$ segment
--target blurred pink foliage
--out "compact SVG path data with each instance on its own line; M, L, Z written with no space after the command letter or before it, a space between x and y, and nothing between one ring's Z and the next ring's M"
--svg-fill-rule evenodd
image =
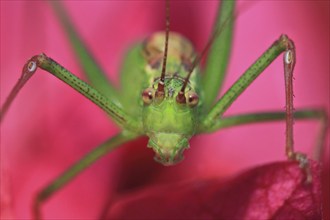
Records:
M151 193L161 194L166 187L183 186L181 182L195 181L195 185L191 185L185 190L169 189L168 199L177 194L182 200L194 197L188 191L199 183L213 186L208 190L227 192L219 187L234 183L241 185L243 180L252 181L249 186L253 186L253 175L267 175L269 169L280 171L289 167L296 169L290 162L260 166L270 161L284 160L284 123L268 123L229 129L209 135L198 136L191 141L191 149L186 152L184 161L173 167L164 167L153 161L153 152L147 148L145 137L127 144L96 163L54 196L43 207L44 218L96 218L106 211L109 204L119 203L113 207L119 207L140 194L150 206L154 201L145 197ZM48 183L93 148L119 131L97 107L58 80L42 71L38 72L18 96L1 126L1 172L6 171L11 206L10 215L19 219L31 217L31 207L33 196ZM228 88L260 54L264 51L283 33L291 37L297 48L297 62L294 75L295 107L326 107L329 111L329 2L295 1L254 1L238 3L238 15L236 23L232 54L224 89ZM79 32L103 68L117 84L120 65L127 48L157 30L164 30L164 3L159 1L148 1L143 3L136 1L118 2L69 1L65 3ZM1 104L15 83L26 60L42 51L79 76L83 75L62 29L48 4L41 1L1 1L1 67ZM282 59L278 58L232 106L225 115L251 112L284 109L284 87ZM185 35L195 44L198 51L202 50L208 38L216 11L217 1L207 3L199 2L175 1L171 6L171 29ZM295 140L296 148L311 155L318 129L318 122L295 122ZM326 148L323 178L323 203L329 208L329 179L329 149ZM252 166L259 166L231 179L229 177ZM233 197L248 191L239 188ZM293 180L292 189L303 187ZM205 208L214 205L210 199ZM218 179L221 183L217 184L212 178ZM318 190L315 195L320 195Z

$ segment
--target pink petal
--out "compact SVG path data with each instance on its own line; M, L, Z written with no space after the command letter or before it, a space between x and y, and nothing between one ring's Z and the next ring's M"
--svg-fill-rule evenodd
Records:
M131 192L127 194L114 203L108 214L108 219L321 219L321 196L320 167L317 163L312 162L313 182L311 185L305 185L305 175L295 162L278 162L273 164L264 165L245 171L232 179L226 180L220 178L206 179L200 179L188 182L184 182L164 185L155 187L147 187L136 192Z

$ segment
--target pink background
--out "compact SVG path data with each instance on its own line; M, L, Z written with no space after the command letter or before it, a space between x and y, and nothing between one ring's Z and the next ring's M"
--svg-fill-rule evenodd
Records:
M5 202L1 212L8 217L21 218L30 218L30 207L35 193L90 150L119 131L103 112L83 97L61 82L43 71L38 71L25 88L21 91L1 126L1 184L6 187L1 199ZM120 199L120 193L152 185L190 179L235 175L240 171L256 165L285 159L284 152L284 123L269 123L229 129L209 135L201 135L191 140L191 148L185 154L186 159L182 163L172 167L163 167L152 160L153 152L146 148L147 139L140 139L118 150L99 161L53 197L43 207L44 217L58 218L62 217L91 218L99 216L106 202L110 199ZM225 85L226 90L259 56L284 32L294 40L297 50L297 60L294 85L296 108L311 107L325 107L329 110L329 2L297 1L249 1L238 4L233 51ZM76 26L96 58L113 81L118 82L118 73L123 55L130 45L144 38L155 31L164 29L164 7L162 2L143 2L129 1L121 3L117 2L72 2L65 3ZM67 39L48 4L40 1L20 2L1 1L1 104L19 77L24 64L31 56L44 52L80 77L81 72ZM225 115L251 112L284 109L284 87L282 58L278 58L232 106ZM184 1L171 4L171 30L177 31L187 36L196 46L200 52L206 42L215 15L217 2L194 2L190 4ZM295 131L296 148L311 155L319 123L311 122L296 122Z

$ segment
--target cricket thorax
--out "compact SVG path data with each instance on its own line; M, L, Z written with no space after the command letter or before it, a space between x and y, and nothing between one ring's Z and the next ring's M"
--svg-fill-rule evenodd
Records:
M148 147L152 148L156 153L155 160L165 165L171 165L183 160L183 150L189 147L189 140L196 131L198 120L199 99L197 81L197 71L192 72L191 76L184 87L187 76L192 68L192 62L196 55L190 42L182 36L176 33L170 33L168 43L168 50L165 75L162 82L161 74L164 56L164 50L165 32L158 32L147 39L144 44L143 55L147 61L147 65L145 71L149 78L149 87L144 89L142 93L143 109L142 113L144 130L149 139ZM184 95L184 100L177 100L180 92ZM159 86L163 87L160 95L156 93L160 91Z

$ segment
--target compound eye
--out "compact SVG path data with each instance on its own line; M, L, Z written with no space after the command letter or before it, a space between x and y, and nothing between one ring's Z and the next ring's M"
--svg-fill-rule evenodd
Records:
M150 88L145 89L142 93L142 99L144 103L144 104L148 105L151 104L154 98L155 93L154 89Z
M193 107L197 105L199 101L199 97L198 96L195 92L190 91L188 92L187 92L186 96L186 100L189 107Z

